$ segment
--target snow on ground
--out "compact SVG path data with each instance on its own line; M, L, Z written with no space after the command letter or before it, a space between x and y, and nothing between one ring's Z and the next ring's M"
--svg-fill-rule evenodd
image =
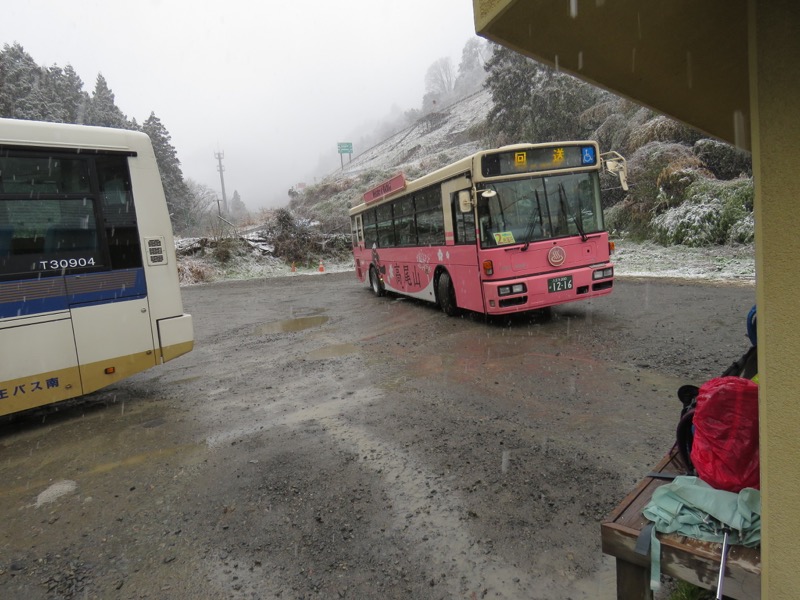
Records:
M612 256L617 277L638 277L671 278L699 281L755 283L754 247L750 245L693 248L682 246L665 247L649 242L640 243L618 238L616 242L616 250ZM262 256L255 254L236 258L222 266L204 258L190 257L178 259L182 283L186 285L200 282L308 275L321 275L355 270L352 259L323 263L321 272L319 263L308 265L296 265L293 272L291 266L272 256ZM191 275L203 272L203 277Z
M653 277L736 282L755 284L755 262L753 245L718 246L695 248L680 245L665 247L649 242L639 243L622 239L615 242L617 248L611 258L616 263L615 272L618 277Z

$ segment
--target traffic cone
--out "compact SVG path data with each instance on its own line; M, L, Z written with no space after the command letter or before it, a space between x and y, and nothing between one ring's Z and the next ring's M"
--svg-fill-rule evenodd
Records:
M320 260L319 263L319 272L324 272L324 266L322 260Z

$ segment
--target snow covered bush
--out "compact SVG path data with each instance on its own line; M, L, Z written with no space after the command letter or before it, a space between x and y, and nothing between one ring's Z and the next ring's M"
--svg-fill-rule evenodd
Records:
M719 243L719 239L724 237L720 225L721 202L717 199L712 198L705 202L696 203L687 202L677 207L672 208L654 218L652 224L656 240L666 245L675 244L681 244L693 247L713 245Z
M187 285L214 281L219 277L220 271L205 260L187 256L188 257L179 257L178 262L178 273L180 285Z
M685 143L690 145L694 143L701 135L698 131L680 122L669 118L663 115L657 115L635 129L631 134L629 142L632 148L637 148L642 147L651 142L674 142Z
M655 142L648 143L634 152L628 161L630 188L629 194L614 210L607 213L607 225L622 231L626 231L636 239L649 239L651 235L651 222L654 215L666 209L672 204L678 203L671 200L664 205L664 198L659 197L660 192L659 183L662 176L671 182L674 187L681 178L669 179L671 173L680 173L684 170L702 169L702 164L687 145L676 143Z
M753 215L752 213L745 216L740 220L736 221L731 227L728 232L727 243L732 244L746 244L754 242L754 231L755 225Z
M752 163L750 153L723 142L711 139L700 139L694 144L693 152L718 179L730 180L744 175L748 177L752 176Z
M681 244L694 247L730 243L748 243L753 241L753 183L751 178L742 178L729 181L701 178L696 180L686 188L685 199L681 204L670 208L664 212L653 217L650 226L655 240L663 244Z
M708 171L699 167L696 160L692 159L680 159L666 166L657 177L656 184L658 190L656 200L652 210L655 215L679 205L687 199L690 186L702 179L713 179L713 175Z

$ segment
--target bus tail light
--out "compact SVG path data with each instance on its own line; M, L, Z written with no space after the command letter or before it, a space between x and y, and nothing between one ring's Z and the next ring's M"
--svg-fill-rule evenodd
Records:
M490 260L485 260L483 263L483 267L484 273L488 276L493 275L493 262Z
M609 250L609 254L613 253L615 250L615 242L611 241L609 241L608 244Z

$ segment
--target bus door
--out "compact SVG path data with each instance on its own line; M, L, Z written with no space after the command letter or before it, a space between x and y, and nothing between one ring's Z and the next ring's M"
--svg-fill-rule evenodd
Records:
M357 215L353 218L352 225L352 241L353 247L358 247L363 249L364 239L363 224L362 219L362 215Z
M472 182L468 177L464 176L443 183L441 189L445 221L445 232L447 243L447 251L444 256L445 266L450 274L456 296L457 305L462 308L478 312L484 312L483 291L479 267L475 231L475 207L469 212L460 211L459 192L468 191L471 196Z

